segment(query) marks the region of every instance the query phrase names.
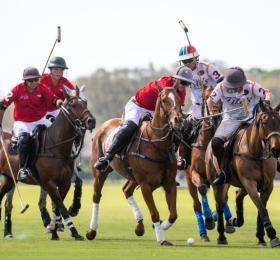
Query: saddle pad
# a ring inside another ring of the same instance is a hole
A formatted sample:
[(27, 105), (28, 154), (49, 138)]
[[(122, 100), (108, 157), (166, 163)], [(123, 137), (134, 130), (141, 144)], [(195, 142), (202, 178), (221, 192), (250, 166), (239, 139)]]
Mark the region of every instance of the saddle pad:
[(106, 139), (104, 143), (104, 147), (103, 148), (105, 154), (107, 150), (108, 150), (112, 143), (114, 137), (117, 131), (119, 130), (120, 126), (111, 131), (107, 138)]

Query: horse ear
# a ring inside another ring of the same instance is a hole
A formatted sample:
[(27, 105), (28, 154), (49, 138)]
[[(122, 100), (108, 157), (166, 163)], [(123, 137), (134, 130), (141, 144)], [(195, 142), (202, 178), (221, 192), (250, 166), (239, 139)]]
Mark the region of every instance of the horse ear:
[(176, 90), (178, 89), (180, 82), (179, 78), (178, 80), (177, 78), (172, 87)]
[(263, 103), (262, 99), (260, 99), (259, 104), (262, 112), (266, 112), (270, 110), (269, 106), (264, 102)]
[(71, 89), (70, 89), (65, 85), (63, 85), (63, 93), (65, 98), (68, 99), (69, 99), (70, 96), (73, 96), (73, 93)]
[(79, 92), (80, 90), (80, 94), (81, 93), (85, 91), (85, 85), (82, 85), (80, 88)]
[(159, 84), (158, 81), (156, 81), (154, 82), (156, 86), (160, 93), (163, 89)]
[(277, 112), (279, 112), (280, 108), (280, 103), (273, 109)]
[(78, 86), (76, 84), (75, 90), (76, 88), (76, 96), (78, 97), (80, 93), (80, 90)]

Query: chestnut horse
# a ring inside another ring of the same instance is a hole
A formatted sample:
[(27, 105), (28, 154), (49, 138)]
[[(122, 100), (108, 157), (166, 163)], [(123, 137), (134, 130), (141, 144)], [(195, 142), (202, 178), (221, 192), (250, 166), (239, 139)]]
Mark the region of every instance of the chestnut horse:
[[(176, 199), (177, 192), (175, 179), (177, 170), (173, 141), (174, 137), (174, 130), (180, 129), (182, 121), (179, 102), (175, 87), (162, 88), (157, 85), (159, 92), (154, 115), (151, 121), (144, 121), (141, 125), (136, 135), (132, 140), (127, 150), (126, 160), (115, 156), (108, 169), (104, 172), (97, 171), (93, 166), (97, 159), (105, 153), (105, 145), (106, 141), (112, 132), (121, 125), (121, 119), (111, 119), (102, 124), (93, 137), (92, 150), (92, 156), (93, 188), (93, 209), (90, 229), (87, 233), (87, 239), (95, 239), (98, 222), (99, 206), (101, 196), (101, 192), (105, 181), (109, 173), (114, 170), (127, 179), (123, 189), (126, 198), (131, 207), (137, 222), (135, 232), (139, 236), (144, 234), (143, 216), (133, 196), (134, 189), (140, 184), (143, 197), (148, 207), (155, 230), (157, 241), (162, 245), (172, 245), (169, 241), (165, 240), (163, 230), (167, 229), (174, 223), (177, 218)], [(169, 218), (161, 223), (160, 216), (155, 204), (153, 196), (153, 191), (161, 186), (164, 188), (169, 211)], [(128, 163), (131, 168), (131, 172), (126, 168)]]
[[(185, 174), (188, 186), (189, 192), (193, 200), (193, 206), (195, 214), (197, 219), (199, 235), (200, 235), (202, 241), (208, 242), (210, 240), (207, 234), (207, 229), (211, 230), (215, 228), (215, 223), (212, 214), (213, 214), (208, 204), (207, 191), (210, 185), (207, 179), (205, 165), (205, 154), (207, 146), (214, 134), (219, 122), (219, 118), (217, 117), (203, 119), (200, 131), (195, 143), (192, 144), (191, 159), (191, 165), (185, 170)], [(231, 233), (235, 232), (235, 228), (231, 225), (229, 220), (232, 218), (230, 210), (226, 202), (225, 204), (224, 209), (225, 218), (227, 222), (226, 229), (226, 233)], [(202, 207), (198, 195), (198, 191), (202, 198)], [(204, 222), (203, 216), (206, 218)], [(227, 184), (227, 190), (229, 187)]]
[[(71, 156), (71, 152), (74, 140), (78, 136), (86, 129), (92, 130), (95, 126), (95, 119), (87, 108), (87, 102), (81, 98), (79, 88), (73, 91), (69, 91), (65, 90), (65, 100), (58, 116), (52, 125), (42, 132), (41, 145), (38, 153), (36, 157), (35, 170), (34, 177), (29, 178), (28, 184), (40, 184), (47, 192), (56, 206), (57, 214), (61, 214), (73, 237), (77, 240), (85, 240), (80, 236), (75, 228), (66, 208), (63, 203), (63, 201), (70, 187), (73, 170), (73, 159)], [(14, 184), (2, 146), (0, 147), (0, 173), (4, 178), (0, 186), (0, 205), (5, 194), (13, 188)], [(18, 155), (9, 155), (9, 159), (15, 178), (19, 168)], [(7, 133), (3, 133), (3, 138), (6, 150), (7, 152), (11, 137), (11, 134)], [(55, 227), (52, 233), (52, 239), (55, 240), (59, 239)]]
[[(248, 194), (258, 210), (257, 225), (257, 236), (259, 245), (263, 246), (266, 245), (264, 238), (265, 233), (264, 228), (270, 241), (272, 247), (280, 246), (280, 240), (276, 237), (276, 232), (271, 223), (268, 212), (266, 208), (267, 202), (273, 189), (273, 182), (276, 172), (276, 159), (280, 154), (280, 118), (279, 114), (280, 104), (274, 110), (261, 102), (259, 104), (261, 111), (247, 128), (244, 127), (239, 130), (234, 140), (231, 162), (228, 166), (227, 170), (231, 172), (231, 177), (230, 184), (241, 189), (237, 192), (236, 201), (236, 208), (237, 218), (233, 220), (233, 224), (238, 227), (242, 226), (244, 222), (243, 209), (243, 199)], [(223, 207), (226, 201), (227, 192), (225, 192), (224, 185), (213, 187), (216, 202), (216, 206), (218, 217), (218, 224), (217, 229), (219, 234), (218, 239), (218, 244), (227, 244), (227, 240), (224, 234)], [(217, 163), (211, 150), (211, 141), (207, 147), (206, 156), (206, 167), (207, 177), (210, 182), (214, 180), (217, 169)]]

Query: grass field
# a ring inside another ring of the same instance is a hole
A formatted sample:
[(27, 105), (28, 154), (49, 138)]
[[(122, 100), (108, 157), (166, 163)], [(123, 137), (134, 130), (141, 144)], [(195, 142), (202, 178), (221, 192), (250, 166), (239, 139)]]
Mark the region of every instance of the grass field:
[[(279, 249), (265, 248), (256, 247), (255, 228), (257, 210), (246, 196), (245, 203), (245, 225), (234, 234), (227, 235), (229, 246), (220, 246), (216, 245), (217, 234), (216, 230), (210, 231), (209, 234), (211, 241), (210, 243), (201, 242), (197, 233), (197, 227), (192, 208), (192, 201), (186, 189), (180, 188), (178, 192), (178, 218), (174, 226), (169, 230), (165, 232), (166, 239), (170, 240), (175, 245), (171, 247), (161, 247), (156, 243), (154, 231), (151, 227), (150, 217), (139, 190), (135, 191), (135, 197), (138, 201), (145, 217), (146, 234), (142, 237), (136, 237), (134, 233), (134, 219), (121, 190), (121, 184), (107, 184), (104, 188), (101, 202), (99, 227), (96, 239), (92, 241), (74, 241), (67, 230), (60, 234), (60, 241), (50, 241), (50, 235), (44, 233), (37, 204), (39, 193), (39, 188), (35, 186), (20, 185), (20, 190), (25, 201), (30, 204), (30, 208), (22, 215), (19, 214), (20, 207), (17, 195), (15, 193), (13, 217), (13, 231), (15, 238), (11, 239), (0, 238), (0, 259), (130, 259), (239, 259), (279, 259)], [(90, 184), (85, 184), (83, 189), (82, 208), (79, 215), (73, 219), (80, 234), (85, 235), (89, 225), (91, 215), (92, 195), (92, 188)], [(276, 186), (268, 205), (270, 216), (275, 228), (280, 232), (280, 186)], [(156, 201), (161, 214), (161, 219), (168, 217), (163, 190), (159, 189), (155, 193)], [(230, 206), (233, 212), (235, 207), (234, 202), (234, 189), (230, 191)], [(196, 240), (193, 246), (186, 245), (186, 240), (190, 236)], [(73, 192), (72, 188), (66, 200), (66, 206), (70, 205)], [(214, 206), (212, 194), (208, 195), (213, 210)], [(3, 226), (3, 219), (0, 224)]]

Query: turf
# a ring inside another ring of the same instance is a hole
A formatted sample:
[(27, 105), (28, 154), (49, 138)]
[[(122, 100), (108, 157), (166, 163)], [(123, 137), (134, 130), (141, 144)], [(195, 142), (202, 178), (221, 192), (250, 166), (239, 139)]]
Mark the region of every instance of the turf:
[[(135, 191), (135, 196), (145, 217), (145, 224), (146, 232), (143, 237), (137, 237), (134, 233), (135, 221), (121, 190), (121, 184), (107, 184), (104, 188), (100, 208), (100, 218), (98, 232), (96, 239), (92, 241), (74, 241), (67, 230), (59, 234), (61, 241), (50, 241), (50, 235), (46, 234), (42, 225), (37, 204), (39, 193), (39, 188), (35, 186), (20, 185), (20, 191), (25, 201), (30, 204), (30, 208), (23, 214), (19, 213), (21, 207), (16, 193), (14, 198), (13, 221), (13, 227), (14, 239), (8, 239), (0, 238), (0, 259), (131, 259), (239, 259), (279, 259), (279, 248), (257, 248), (257, 240), (255, 236), (257, 210), (247, 196), (245, 200), (245, 225), (233, 234), (227, 235), (229, 246), (220, 246), (216, 245), (217, 234), (216, 229), (208, 233), (211, 240), (209, 243), (200, 242), (196, 222), (192, 208), (192, 201), (186, 189), (182, 188), (178, 189), (178, 219), (173, 227), (165, 233), (165, 237), (175, 245), (171, 247), (163, 247), (158, 245), (155, 240), (155, 235), (151, 225), (150, 215), (142, 198), (140, 190)], [(81, 235), (85, 235), (89, 225), (91, 215), (92, 195), (92, 188), (90, 183), (84, 185), (82, 201), (82, 208), (79, 215), (73, 219), (76, 226)], [(276, 186), (271, 196), (268, 207), (272, 222), (275, 228), (280, 232), (280, 186)], [(162, 219), (166, 219), (168, 216), (163, 189), (158, 189), (155, 193), (155, 198)], [(233, 212), (235, 207), (234, 202), (235, 190), (233, 187), (230, 192), (230, 206)], [(71, 188), (65, 204), (69, 206), (72, 198), (73, 191)], [(192, 237), (196, 240), (193, 246), (186, 245), (186, 239)], [(211, 192), (208, 197), (213, 210), (214, 204)], [(2, 217), (4, 212), (2, 208)], [(1, 223), (3, 227), (3, 218)]]

